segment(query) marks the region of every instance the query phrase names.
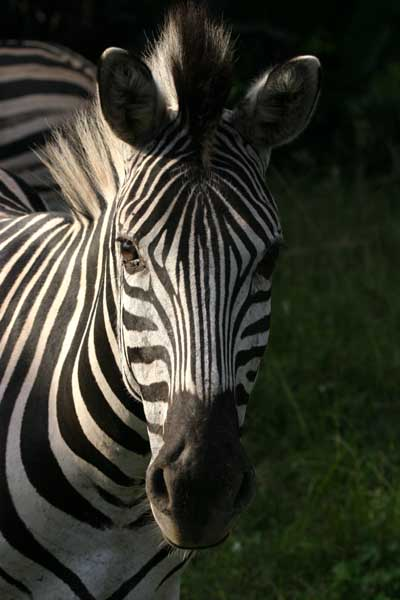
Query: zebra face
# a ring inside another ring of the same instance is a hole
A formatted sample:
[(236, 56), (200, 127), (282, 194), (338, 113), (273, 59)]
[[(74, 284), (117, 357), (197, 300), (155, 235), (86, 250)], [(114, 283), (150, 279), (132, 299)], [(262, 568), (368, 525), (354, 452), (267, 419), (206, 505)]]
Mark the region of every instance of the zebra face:
[(119, 337), (123, 374), (127, 387), (143, 402), (152, 452), (145, 483), (153, 514), (165, 538), (176, 546), (190, 548), (212, 546), (226, 537), (233, 519), (248, 503), (254, 490), (254, 474), (239, 440), (246, 406), (268, 339), (272, 274), (282, 237), (276, 206), (263, 181), (271, 147), (289, 141), (305, 128), (313, 112), (319, 88), (319, 62), (313, 57), (297, 58), (265, 73), (250, 89), (242, 103), (233, 112), (223, 111), (232, 57), (225, 34), (212, 25), (197, 33), (195, 19), (192, 24), (196, 34), (188, 45), (184, 24), (175, 20), (167, 27), (146, 64), (116, 48), (105, 53), (99, 71), (100, 99), (104, 117), (115, 134), (134, 149), (118, 200), (116, 241), (119, 270)]
[[(135, 162), (131, 182), (119, 212), (118, 244), (120, 275), (120, 334), (125, 378), (133, 393), (139, 390), (144, 406), (152, 451), (152, 461), (147, 480), (148, 493), (157, 520), (168, 539), (181, 546), (210, 545), (226, 535), (230, 519), (250, 500), (253, 488), (253, 473), (239, 441), (246, 405), (268, 340), (272, 274), (282, 237), (278, 214), (273, 200), (264, 183), (265, 164), (228, 122), (229, 114), (218, 129), (209, 171), (200, 171), (194, 162), (190, 139), (179, 133), (179, 125), (174, 123), (151, 150)], [(211, 519), (208, 507), (214, 506)], [(193, 525), (193, 513), (198, 517)]]
[(271, 278), (282, 237), (276, 206), (263, 181), (264, 164), (228, 123), (219, 127), (210, 170), (204, 173), (193, 163), (189, 139), (183, 136), (172, 137), (174, 126), (158, 145), (156, 154), (143, 155), (132, 176), (132, 183), (120, 210), (118, 240), (120, 247), (121, 296), (121, 338), (123, 342), (124, 372), (131, 386), (139, 386), (148, 414), (153, 451), (157, 452), (162, 442), (161, 429), (167, 415), (167, 402), (182, 393), (190, 393), (207, 402), (219, 394), (230, 393), (236, 402), (239, 426), (243, 423), (245, 405), (254, 382), (261, 357), (267, 344), (269, 327)]

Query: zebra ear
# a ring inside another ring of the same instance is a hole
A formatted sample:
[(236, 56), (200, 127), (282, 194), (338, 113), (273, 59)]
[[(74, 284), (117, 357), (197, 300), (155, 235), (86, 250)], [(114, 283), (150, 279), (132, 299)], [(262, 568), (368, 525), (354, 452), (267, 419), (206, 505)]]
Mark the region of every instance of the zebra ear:
[(247, 95), (232, 115), (232, 122), (245, 138), (261, 150), (288, 143), (300, 134), (307, 126), (313, 114), (319, 96), (321, 72), (319, 60), (313, 56), (299, 56), (275, 67), (266, 73), (252, 85)]
[(117, 137), (130, 145), (141, 146), (150, 141), (167, 121), (167, 110), (165, 101), (158, 88), (147, 65), (138, 58), (119, 48), (109, 48), (102, 54), (98, 68), (98, 83), (101, 108), (105, 119)]

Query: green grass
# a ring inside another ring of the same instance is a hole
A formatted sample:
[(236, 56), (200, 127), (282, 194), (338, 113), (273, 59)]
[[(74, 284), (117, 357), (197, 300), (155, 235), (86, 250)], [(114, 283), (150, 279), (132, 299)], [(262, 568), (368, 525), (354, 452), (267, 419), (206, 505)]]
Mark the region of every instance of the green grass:
[(257, 470), (258, 495), (225, 545), (198, 554), (184, 574), (182, 600), (400, 600), (400, 285), (399, 262), (400, 240), (400, 186), (376, 182), (347, 186), (336, 177), (317, 182), (299, 180), (289, 185), (275, 173), (272, 186), (279, 205), (288, 248), (281, 257), (274, 279), (271, 341), (248, 412), (245, 444)]

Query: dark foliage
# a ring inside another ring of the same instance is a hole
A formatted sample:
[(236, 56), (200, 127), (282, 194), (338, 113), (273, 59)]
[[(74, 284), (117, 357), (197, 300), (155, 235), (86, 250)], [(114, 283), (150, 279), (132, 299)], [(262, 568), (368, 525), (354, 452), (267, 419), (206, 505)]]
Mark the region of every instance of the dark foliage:
[[(328, 3), (312, 0), (305, 2), (275, 2), (219, 0), (210, 4), (214, 13), (222, 14), (232, 26), (234, 37), (238, 37), (236, 83), (231, 103), (238, 98), (248, 81), (266, 67), (297, 54), (315, 53), (321, 60), (324, 72), (323, 91), (319, 110), (305, 140), (301, 139), (288, 149), (278, 152), (275, 159), (280, 165), (297, 169), (303, 173), (316, 167), (325, 169), (336, 168), (362, 176), (377, 172), (398, 178), (400, 167), (400, 114), (398, 108), (400, 84), (400, 47), (398, 40), (400, 17), (400, 4), (395, 0), (354, 0)], [(115, 45), (138, 51), (144, 47), (147, 37), (152, 37), (168, 4), (159, 0), (136, 2), (129, 0), (4, 0), (2, 7), (0, 37), (31, 38), (54, 41), (69, 46), (95, 61), (106, 46)]]

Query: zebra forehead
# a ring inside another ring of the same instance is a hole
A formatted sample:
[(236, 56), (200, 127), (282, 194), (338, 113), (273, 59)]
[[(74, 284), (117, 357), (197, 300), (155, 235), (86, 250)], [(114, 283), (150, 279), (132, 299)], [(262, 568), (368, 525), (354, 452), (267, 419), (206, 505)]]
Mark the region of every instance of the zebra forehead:
[(119, 206), (120, 228), (141, 238), (151, 234), (152, 238), (165, 228), (172, 231), (182, 226), (186, 233), (199, 234), (206, 228), (225, 227), (230, 224), (245, 230), (254, 230), (259, 236), (267, 241), (281, 234), (279, 215), (275, 202), (265, 183), (263, 163), (255, 151), (245, 145), (240, 135), (227, 123), (221, 123), (218, 129), (215, 147), (208, 170), (199, 169), (193, 158), (193, 153), (188, 135), (164, 134), (161, 140), (155, 143), (153, 151), (143, 156), (142, 163), (132, 158), (124, 194)]
[(154, 249), (163, 237), (163, 246), (179, 245), (184, 247), (194, 243), (211, 246), (234, 245), (238, 247), (238, 239), (246, 246), (250, 245), (262, 250), (274, 239), (281, 236), (281, 228), (278, 214), (272, 198), (266, 189), (261, 191), (246, 194), (245, 190), (235, 187), (234, 182), (227, 182), (216, 176), (207, 181), (193, 183), (188, 176), (184, 175), (175, 181), (166, 194), (159, 198), (156, 189), (150, 198), (143, 199), (137, 196), (137, 190), (131, 189), (130, 202), (125, 206), (120, 219), (121, 231), (145, 246), (152, 244)]

